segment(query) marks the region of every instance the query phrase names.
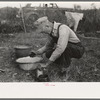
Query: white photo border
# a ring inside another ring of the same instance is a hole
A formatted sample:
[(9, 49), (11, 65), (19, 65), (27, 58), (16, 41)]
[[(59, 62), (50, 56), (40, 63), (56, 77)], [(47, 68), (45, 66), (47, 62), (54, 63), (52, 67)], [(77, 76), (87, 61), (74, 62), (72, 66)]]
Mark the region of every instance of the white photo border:
[[(43, 99), (44, 97), (44, 99), (48, 98), (53, 99), (59, 98), (60, 99), (69, 99), (67, 100), (72, 99), (99, 99), (100, 97), (100, 83), (98, 82), (66, 82), (62, 83), (60, 82), (56, 82), (48, 83), (50, 82), (44, 83), (29, 83), (31, 82), (24, 83), (22, 82), (18, 83), (14, 82), (15, 83), (8, 82), (10, 83), (0, 83), (0, 98), (17, 98), (15, 99), (20, 98), (21, 99), (27, 98), (31, 99), (32, 98)], [(85, 2), (98, 2), (96, 1), (82, 1)], [(35, 1), (26, 1), (29, 2), (37, 2)], [(46, 2), (44, 1), (37, 1), (40, 2)], [(65, 2), (71, 2), (69, 1), (63, 1)], [(11, 1), (5, 1), (8, 2), (13, 2)], [(18, 1), (12, 1), (15, 2), (20, 2)], [(25, 1), (19, 1), (22, 2), (27, 2)], [(76, 2), (78, 1), (74, 1), (72, 2)], [(81, 2), (81, 3), (83, 2), (79, 1), (77, 2)], [(60, 2), (62, 2), (62, 1), (58, 1)], [(1, 0), (0, 3), (2, 2)], [(57, 2), (57, 1), (53, 1), (56, 2)], [(48, 0), (47, 2), (49, 2)], [(52, 0), (51, 2), (53, 2)]]

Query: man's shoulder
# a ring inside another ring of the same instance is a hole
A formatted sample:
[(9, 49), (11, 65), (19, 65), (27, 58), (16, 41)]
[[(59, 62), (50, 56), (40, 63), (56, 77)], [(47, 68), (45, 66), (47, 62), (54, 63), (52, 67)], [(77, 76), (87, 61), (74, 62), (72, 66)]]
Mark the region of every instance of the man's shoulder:
[(61, 24), (60, 26), (60, 30), (62, 28), (71, 29), (65, 24)]

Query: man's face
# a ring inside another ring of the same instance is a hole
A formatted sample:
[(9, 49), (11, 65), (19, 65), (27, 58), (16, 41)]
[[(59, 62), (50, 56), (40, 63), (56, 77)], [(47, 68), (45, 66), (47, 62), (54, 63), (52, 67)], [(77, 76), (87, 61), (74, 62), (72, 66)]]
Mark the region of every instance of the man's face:
[(39, 25), (38, 29), (39, 29), (41, 33), (50, 34), (51, 32), (51, 27), (48, 25), (50, 24), (44, 23), (40, 25)]

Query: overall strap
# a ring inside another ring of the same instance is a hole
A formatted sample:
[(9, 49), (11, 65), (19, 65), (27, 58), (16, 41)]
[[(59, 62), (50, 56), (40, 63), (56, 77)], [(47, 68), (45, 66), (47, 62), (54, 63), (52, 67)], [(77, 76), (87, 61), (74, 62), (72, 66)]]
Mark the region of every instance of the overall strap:
[[(60, 23), (57, 29), (58, 38), (59, 38), (59, 29), (62, 24), (63, 26), (62, 22), (61, 25)], [(53, 38), (57, 38), (57, 37), (53, 37), (52, 34), (49, 35)]]
[(57, 30), (58, 38), (59, 36), (59, 29), (62, 24), (63, 26), (62, 22), (61, 25), (60, 23)]

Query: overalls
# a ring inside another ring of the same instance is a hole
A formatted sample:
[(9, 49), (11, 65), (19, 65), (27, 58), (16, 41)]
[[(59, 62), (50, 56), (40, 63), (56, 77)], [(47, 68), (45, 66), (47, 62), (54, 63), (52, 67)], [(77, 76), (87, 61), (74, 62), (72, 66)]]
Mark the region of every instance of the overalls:
[[(80, 42), (76, 43), (68, 42), (67, 46), (65, 50), (59, 58), (54, 61), (54, 63), (58, 64), (59, 65), (61, 66), (59, 67), (64, 67), (65, 68), (69, 67), (69, 66), (71, 62), (71, 58), (77, 58), (77, 59), (81, 58), (84, 52), (84, 48), (81, 44)], [(50, 36), (52, 39), (52, 44), (46, 52), (46, 57), (49, 58), (50, 58), (51, 55), (55, 49), (56, 48), (53, 48), (55, 43), (56, 44), (57, 44), (58, 38), (53, 36), (52, 37), (52, 33)], [(63, 24), (61, 24), (59, 25), (57, 31), (59, 36), (59, 27)]]

